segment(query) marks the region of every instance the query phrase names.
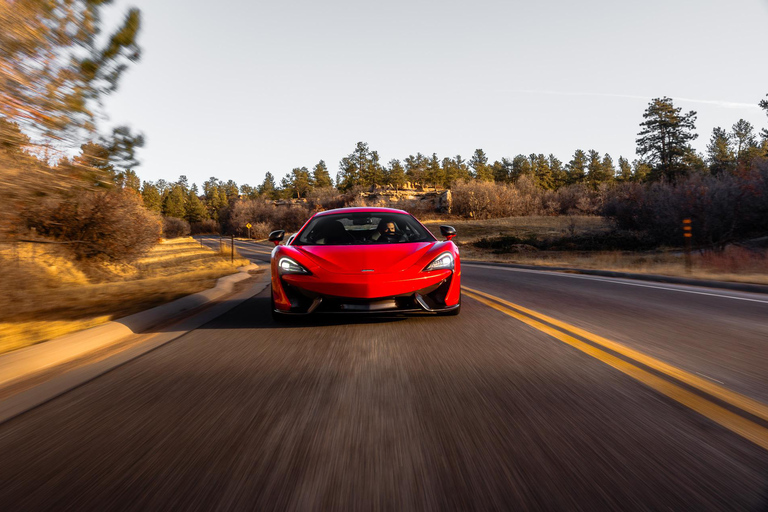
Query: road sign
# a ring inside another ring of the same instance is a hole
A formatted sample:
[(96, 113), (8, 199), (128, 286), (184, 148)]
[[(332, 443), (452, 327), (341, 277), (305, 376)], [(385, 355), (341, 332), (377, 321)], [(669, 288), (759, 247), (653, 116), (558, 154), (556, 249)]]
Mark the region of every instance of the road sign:
[(246, 226), (249, 230), (252, 226), (250, 223), (247, 223)]

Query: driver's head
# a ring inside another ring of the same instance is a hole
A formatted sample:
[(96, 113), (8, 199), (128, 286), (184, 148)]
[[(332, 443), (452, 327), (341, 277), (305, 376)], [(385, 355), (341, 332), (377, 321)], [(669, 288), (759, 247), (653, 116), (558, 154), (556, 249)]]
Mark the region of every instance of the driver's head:
[(379, 232), (384, 235), (396, 235), (396, 227), (394, 221), (386, 221), (382, 220), (379, 225)]

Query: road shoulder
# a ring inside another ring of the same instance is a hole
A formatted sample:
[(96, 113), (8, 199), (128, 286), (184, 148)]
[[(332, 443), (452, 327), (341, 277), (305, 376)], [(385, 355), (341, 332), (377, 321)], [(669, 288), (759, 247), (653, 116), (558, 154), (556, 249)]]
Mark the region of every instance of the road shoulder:
[(241, 272), (220, 279), (214, 288), (105, 324), (0, 356), (0, 423), (90, 380), (120, 365), (179, 337), (222, 314), (263, 290), (269, 284), (265, 274), (254, 277), (248, 272), (257, 269), (257, 264), (241, 268)]

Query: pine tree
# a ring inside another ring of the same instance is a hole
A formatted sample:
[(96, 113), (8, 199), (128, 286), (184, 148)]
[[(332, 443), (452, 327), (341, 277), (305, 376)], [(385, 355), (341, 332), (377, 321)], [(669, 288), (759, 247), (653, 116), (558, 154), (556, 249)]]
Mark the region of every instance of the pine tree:
[(226, 196), (221, 189), (221, 183), (216, 177), (210, 177), (203, 185), (204, 204), (205, 204), (209, 217), (217, 221), (220, 219), (222, 211), (227, 205)]
[(276, 192), (278, 199), (290, 199), (293, 195), (292, 185), (291, 180), (288, 176), (284, 176), (281, 180), (280, 185)]
[(348, 156), (341, 159), (339, 166), (339, 172), (337, 173), (336, 182), (337, 187), (340, 191), (344, 192), (359, 184), (360, 182), (360, 178), (358, 168), (355, 159)]
[(498, 183), (505, 183), (509, 181), (509, 170), (503, 161), (497, 161), (499, 160), (493, 162), (490, 166), (491, 173), (493, 176), (493, 180)]
[(517, 154), (513, 159), (511, 163), (510, 181), (515, 182), (523, 176), (531, 176), (533, 171), (532, 170), (530, 162), (526, 156), (521, 154)]
[(609, 183), (614, 181), (616, 177), (616, 169), (612, 157), (607, 153), (605, 153), (601, 162), (601, 179), (598, 183)]
[(404, 186), (406, 179), (405, 174), (405, 170), (399, 160), (395, 159), (390, 161), (386, 170), (386, 184), (393, 187), (397, 190)]
[(185, 209), (184, 218), (190, 223), (196, 223), (208, 218), (207, 211), (203, 203), (198, 196), (197, 186), (193, 184), (188, 193), (185, 204)]
[(217, 197), (218, 195), (217, 203), (221, 205), (218, 211), (218, 218), (220, 219), (224, 211), (230, 207), (230, 203), (225, 190), (223, 186), (220, 186), (217, 191)]
[(276, 199), (276, 184), (273, 176), (271, 172), (266, 172), (264, 180), (258, 188), (259, 193), (269, 199)]
[(366, 142), (358, 142), (353, 152), (341, 160), (339, 166), (340, 169), (337, 175), (337, 187), (342, 191), (348, 190), (355, 186), (366, 184), (367, 179), (369, 186), (376, 178), (376, 171), (371, 170), (371, 153)]
[(145, 181), (142, 186), (141, 193), (144, 206), (151, 211), (159, 213), (162, 211), (162, 198), (156, 186), (150, 182)]
[(384, 180), (383, 174), (383, 169), (380, 162), (380, 158), (377, 151), (370, 151), (367, 159), (363, 162), (362, 173), (362, 184), (373, 189), (377, 186), (382, 185)]
[(622, 156), (620, 156), (618, 162), (618, 179), (623, 182), (628, 182), (632, 180), (632, 168), (628, 160)]
[(94, 1), (49, 0), (45, 1), (0, 1), (0, 85), (0, 117), (17, 123), (23, 131), (66, 143), (91, 139), (96, 130), (95, 121), (100, 117), (104, 97), (116, 90), (122, 75), (130, 62), (138, 60), (141, 51), (136, 42), (141, 23), (139, 9), (128, 10), (121, 25), (111, 35), (102, 33), (104, 28), (102, 8), (110, 1)]
[(689, 143), (697, 137), (695, 130), (696, 112), (691, 111), (686, 114), (681, 114), (681, 108), (674, 107), (672, 99), (666, 97), (653, 99), (643, 115), (645, 120), (640, 125), (642, 129), (636, 141), (637, 145), (637, 154), (653, 166), (652, 180), (664, 178), (672, 180), (687, 173), (689, 169), (685, 166), (683, 160), (690, 146)]
[(534, 178), (537, 185), (545, 189), (550, 190), (554, 188), (554, 182), (550, 166), (548, 161), (544, 154), (531, 154), (529, 157)]
[(568, 184), (575, 184), (584, 182), (586, 178), (587, 161), (587, 157), (583, 150), (578, 149), (575, 152), (572, 159), (568, 163), (566, 167), (568, 176)]
[(445, 173), (445, 183), (447, 187), (451, 187), (456, 181), (463, 180), (467, 180), (471, 179), (471, 174), (467, 165), (460, 155), (457, 155), (453, 158), (447, 157), (443, 159), (442, 166)]
[(164, 216), (179, 218), (184, 218), (186, 211), (186, 193), (182, 185), (176, 182), (167, 192), (163, 200), (162, 212)]
[(457, 175), (455, 179), (470, 180), (472, 176), (468, 163), (459, 155), (456, 155), (453, 160), (457, 171)]
[(648, 180), (651, 174), (653, 169), (651, 165), (641, 160), (633, 160), (633, 181), (640, 182), (644, 182)]
[(701, 174), (708, 174), (709, 169), (702, 156), (692, 148), (690, 146), (683, 156), (683, 164), (689, 172), (695, 172)]
[(457, 178), (459, 173), (456, 165), (452, 158), (448, 157), (444, 157), (442, 161), (442, 167), (445, 174), (445, 182), (447, 187), (450, 188), (452, 184)]
[(410, 155), (405, 159), (405, 171), (407, 179), (410, 181), (413, 187), (424, 186), (426, 174), (427, 161), (426, 157), (419, 152), (416, 156)]
[(709, 166), (710, 172), (715, 175), (731, 173), (736, 167), (736, 157), (732, 148), (731, 137), (725, 130), (720, 127), (714, 127), (709, 143), (707, 146), (707, 159)]
[(239, 198), (239, 187), (234, 180), (228, 180), (227, 183), (220, 186), (220, 191), (222, 191), (226, 194), (227, 202), (227, 206), (233, 205), (235, 201)]
[(494, 178), (492, 172), (488, 163), (488, 159), (485, 153), (482, 149), (476, 149), (472, 157), (469, 162), (469, 164), (473, 171), (473, 177), (478, 180), (492, 182)]
[(329, 173), (326, 165), (324, 161), (320, 160), (313, 169), (312, 178), (311, 180), (312, 184), (315, 188), (324, 188), (333, 186), (332, 180)]
[(446, 179), (447, 175), (445, 170), (441, 165), (441, 163), (436, 153), (434, 153), (427, 163), (426, 176), (426, 180), (433, 185), (434, 190), (445, 187)]
[(119, 188), (133, 190), (138, 192), (141, 188), (141, 181), (135, 172), (135, 171), (129, 169), (117, 173), (116, 178), (116, 183)]
[(758, 151), (759, 147), (751, 123), (741, 118), (732, 128), (732, 138), (735, 143), (735, 150), (737, 166), (742, 167), (749, 167), (753, 159), (758, 156)]
[(259, 194), (257, 188), (252, 186), (248, 184), (244, 184), (240, 186), (240, 196), (249, 199), (253, 200), (258, 198)]
[(566, 185), (567, 183), (568, 176), (562, 162), (552, 154), (548, 155), (548, 162), (552, 176), (553, 188), (556, 189)]
[(180, 175), (178, 180), (177, 180), (176, 184), (180, 185), (185, 194), (188, 192), (189, 186), (188, 179), (186, 175)]
[(311, 189), (310, 174), (306, 167), (299, 168), (294, 168), (287, 179), (287, 186), (282, 187), (290, 190), (292, 196), (300, 199), (308, 194)]
[(600, 183), (602, 176), (602, 167), (599, 153), (595, 150), (589, 150), (588, 153), (587, 175), (586, 180), (588, 184), (595, 186)]
[[(768, 115), (768, 100), (764, 99), (759, 102), (759, 106), (766, 112), (766, 115)], [(764, 128), (761, 132), (762, 137), (764, 142), (768, 141), (768, 128)]]

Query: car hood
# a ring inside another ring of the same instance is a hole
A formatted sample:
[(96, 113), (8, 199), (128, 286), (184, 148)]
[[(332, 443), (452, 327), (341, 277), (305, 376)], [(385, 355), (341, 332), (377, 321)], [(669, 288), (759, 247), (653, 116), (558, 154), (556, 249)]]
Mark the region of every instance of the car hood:
[(423, 243), (402, 243), (367, 245), (311, 246), (292, 246), (295, 250), (320, 267), (330, 272), (345, 273), (359, 273), (365, 271), (371, 271), (375, 273), (387, 273), (403, 271), (409, 269), (421, 259), (435, 246), (435, 242), (425, 242)]

